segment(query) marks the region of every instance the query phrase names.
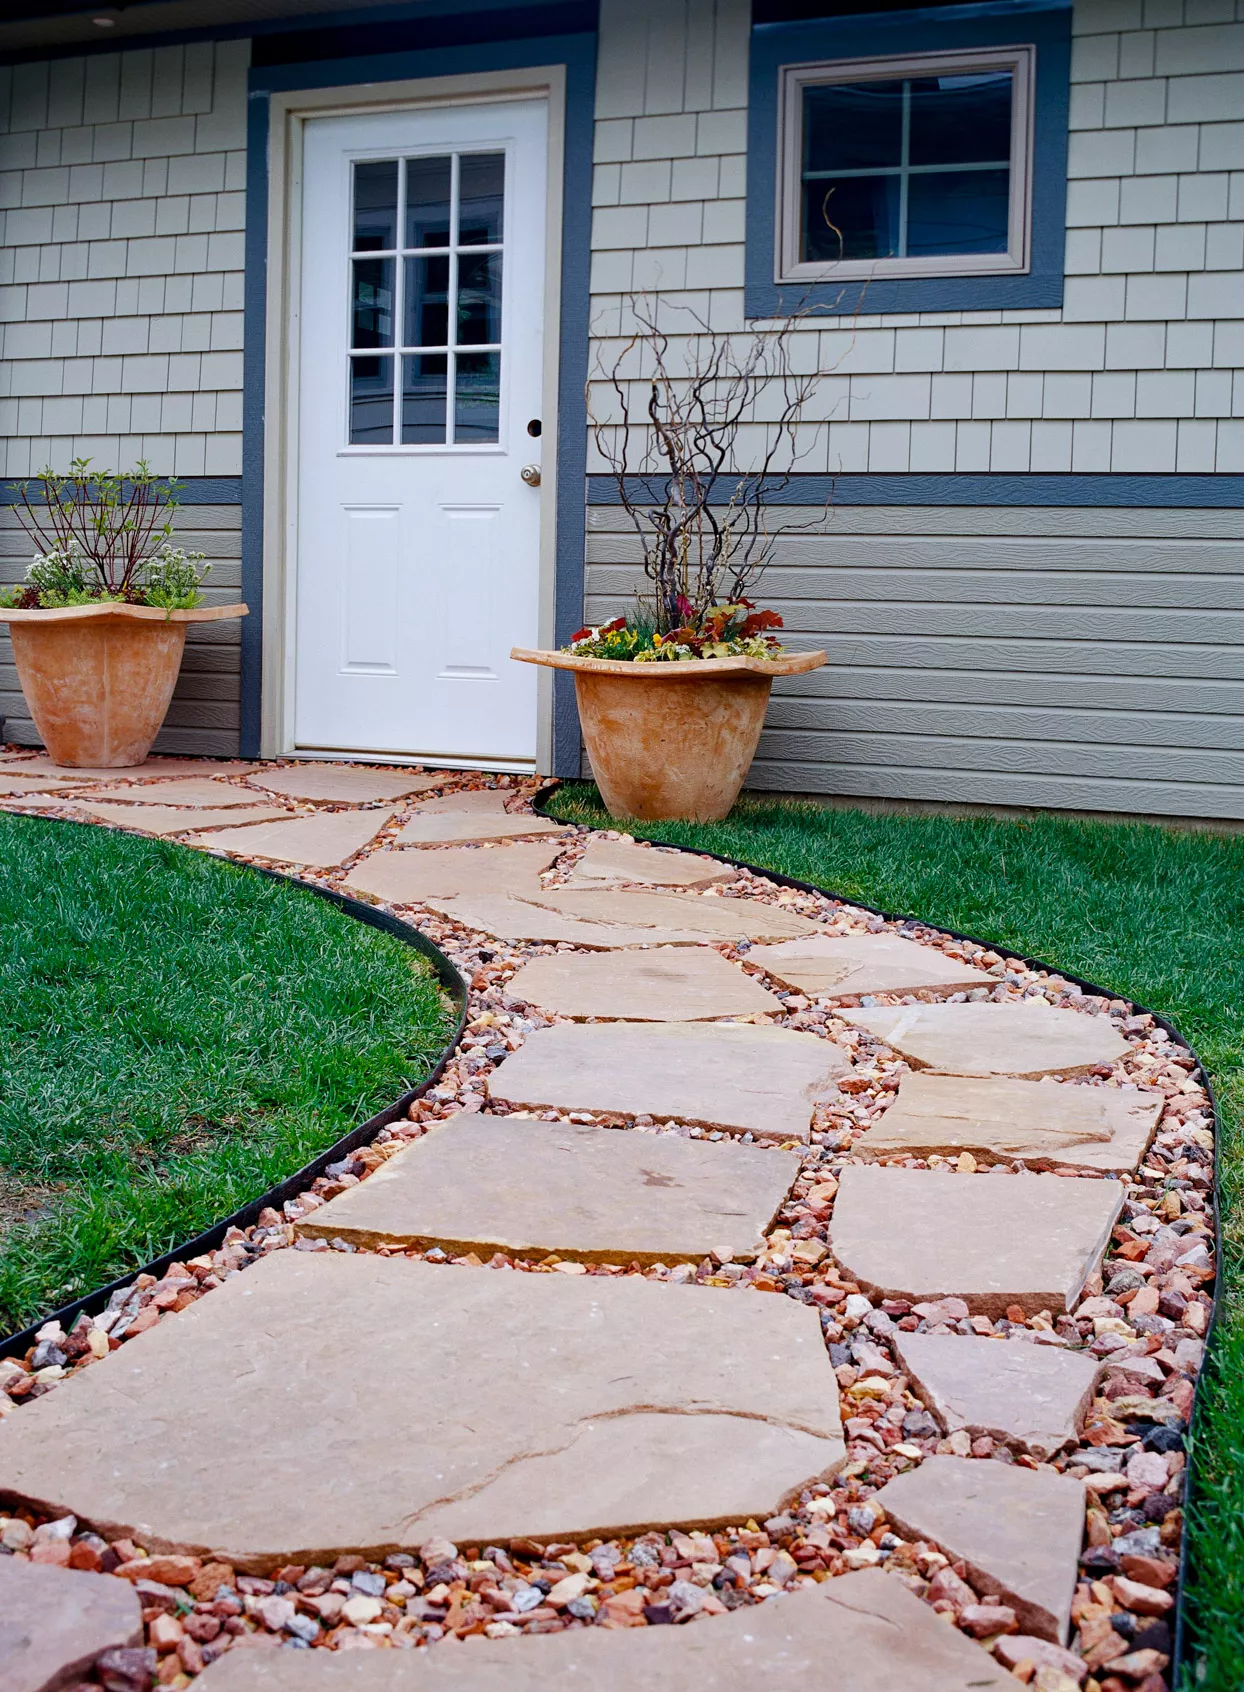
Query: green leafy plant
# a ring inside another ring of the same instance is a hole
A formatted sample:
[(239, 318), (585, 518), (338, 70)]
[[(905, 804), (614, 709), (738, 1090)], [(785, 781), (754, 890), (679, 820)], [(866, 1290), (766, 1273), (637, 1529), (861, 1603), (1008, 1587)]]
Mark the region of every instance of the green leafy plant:
[(176, 482), (158, 478), (143, 460), (129, 474), (90, 471), (91, 459), (74, 459), (67, 474), (46, 468), (37, 476), (33, 498), (30, 484), (21, 485), (16, 515), (37, 549), (22, 586), (6, 595), (5, 605), (23, 609), (51, 609), (110, 602), (155, 606), (166, 610), (195, 608), (202, 600), (199, 588), (211, 566), (201, 567), (204, 556), (173, 545), (172, 511), (178, 503)]
[(780, 655), (783, 650), (775, 636), (765, 631), (783, 626), (781, 617), (772, 610), (758, 610), (746, 599), (723, 605), (711, 605), (698, 614), (690, 602), (682, 598), (676, 602), (684, 620), (681, 625), (662, 634), (642, 612), (632, 622), (623, 616), (603, 625), (581, 629), (572, 637), (568, 650), (576, 655), (639, 663), (676, 662), (742, 656), (766, 659)]

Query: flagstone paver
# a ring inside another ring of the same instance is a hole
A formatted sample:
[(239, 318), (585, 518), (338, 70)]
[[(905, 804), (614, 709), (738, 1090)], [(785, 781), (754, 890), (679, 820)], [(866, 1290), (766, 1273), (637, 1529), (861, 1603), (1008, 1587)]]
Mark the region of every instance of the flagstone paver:
[(449, 1119), (387, 1162), (367, 1180), (337, 1196), (296, 1224), (298, 1233), (370, 1247), (394, 1243), (442, 1247), (458, 1254), (475, 1249), (485, 1257), (497, 1250), (617, 1263), (699, 1260), (716, 1251), (724, 1258), (754, 1256), (800, 1169), (797, 1155), (734, 1143), (717, 1145), (676, 1136), (559, 1123), (549, 1124), (463, 1114)]
[(536, 1031), (487, 1078), (489, 1096), (520, 1106), (648, 1117), (806, 1142), (815, 1104), (836, 1092), (836, 1079), (850, 1067), (842, 1049), (814, 1035), (760, 1025), (701, 1023), (632, 1024), (619, 1022), (587, 1025), (568, 1023)]
[(102, 1575), (24, 1561), (10, 1555), (0, 1555), (0, 1692), (55, 1692), (90, 1672), (103, 1651), (142, 1643), (142, 1618), (139, 1598), (130, 1584)]
[(443, 786), (454, 772), (433, 775), (356, 765), (307, 763), (273, 768), (258, 767), (250, 778), (252, 784), (266, 791), (304, 800), (347, 803), (371, 803), (395, 800)]
[(350, 1652), (233, 1651), (220, 1658), (202, 1677), (203, 1692), (419, 1692), (721, 1692), (766, 1688), (787, 1692), (803, 1686), (822, 1692), (1005, 1692), (1016, 1684), (1010, 1674), (889, 1575), (876, 1570), (850, 1574), (702, 1625), (619, 1631), (593, 1628), (520, 1640), (471, 1640), (466, 1650)]
[(666, 1286), (636, 1278), (594, 1279), (459, 1269), (370, 1256), (279, 1251), (22, 1410), (0, 1438), (0, 1492), (43, 1500), (72, 1500), (75, 1512), (108, 1531), (128, 1531), (150, 1547), (212, 1550), (255, 1572), (289, 1562), (330, 1564), (340, 1551), (409, 1549), (441, 1534), (455, 1543), (489, 1545), (517, 1537), (607, 1536), (637, 1524), (759, 1520), (844, 1460), (835, 1382), (814, 1310), (784, 1299)]
[(604, 890), (549, 891), (541, 895), (540, 904), (578, 919), (604, 923), (643, 924), (656, 928), (693, 929), (708, 937), (725, 940), (747, 939), (754, 941), (816, 932), (816, 924), (795, 912), (759, 901), (703, 895), (688, 891)]
[(574, 832), (565, 825), (530, 813), (511, 813), (489, 810), (447, 809), (443, 811), (421, 811), (412, 816), (397, 836), (397, 844), (407, 846), (428, 846), (495, 841), (544, 835), (564, 837)]
[(139, 805), (170, 805), (195, 808), (230, 808), (264, 804), (266, 796), (252, 789), (220, 780), (191, 778), (182, 780), (153, 782), (134, 786), (111, 784), (93, 786), (90, 795), (92, 802), (110, 801)]
[(884, 1296), (918, 1301), (949, 1296), (965, 1299), (971, 1310), (997, 1318), (1013, 1304), (1030, 1313), (1070, 1310), (1099, 1265), (1126, 1191), (1121, 1183), (1109, 1180), (1034, 1174), (964, 1175), (872, 1165), (844, 1167), (829, 1227), (830, 1248), (841, 1267), (863, 1286)]
[(195, 834), (189, 841), (190, 845), (238, 852), (280, 862), (289, 862), (315, 868), (331, 868), (341, 863), (371, 841), (394, 813), (390, 810), (326, 812), (285, 821), (263, 823)]
[(479, 894), (540, 895), (540, 874), (556, 861), (561, 844), (517, 843), (492, 848), (472, 847), (414, 850), (381, 850), (353, 865), (344, 883), (350, 890), (372, 896), (393, 904), (419, 903), (432, 897), (447, 898)]
[(752, 949), (749, 960), (783, 983), (810, 996), (831, 998), (888, 993), (903, 993), (929, 988), (952, 990), (996, 985), (992, 976), (947, 956), (944, 952), (897, 935), (889, 934), (820, 935)]
[(67, 789), (73, 785), (62, 780), (36, 776), (29, 776), (16, 772), (0, 771), (0, 796), (19, 798), (28, 795), (43, 795)]
[(227, 828), (288, 817), (290, 813), (283, 808), (260, 805), (256, 807), (213, 810), (200, 810), (163, 805), (135, 806), (90, 803), (80, 800), (73, 802), (73, 810), (85, 818), (141, 833), (158, 836), (167, 836), (206, 829)]
[(631, 884), (695, 889), (734, 881), (738, 874), (733, 867), (692, 853), (663, 850), (626, 841), (592, 838), (566, 884), (571, 888)]
[(1002, 1074), (1035, 1079), (1046, 1074), (1070, 1075), (1085, 1072), (1100, 1064), (1111, 1064), (1128, 1051), (1127, 1043), (1107, 1017), (1051, 1007), (1040, 1001), (1017, 1004), (974, 1003), (913, 1005), (843, 1012), (847, 1020), (873, 1033), (915, 1064), (955, 1074)]
[(939, 1545), (947, 1555), (966, 1564), (970, 1581), (984, 1592), (999, 1595), (1015, 1610), (1023, 1630), (1064, 1645), (1067, 1641), (1084, 1523), (1084, 1489), (1081, 1483), (1046, 1468), (1032, 1470), (996, 1462), (936, 1456), (886, 1484), (875, 1496), (875, 1502), (902, 1531)]
[(984, 1435), (1044, 1459), (1076, 1441), (1103, 1365), (1096, 1357), (1059, 1346), (955, 1334), (905, 1333), (894, 1333), (895, 1350), (916, 1391), (949, 1434), (962, 1429), (976, 1437)]
[(153, 755), (138, 766), (74, 767), (57, 765), (43, 753), (22, 760), (21, 768), (30, 772), (62, 776), (78, 784), (88, 781), (106, 780), (117, 781), (140, 781), (170, 777), (230, 777), (243, 775), (261, 767), (253, 762)]
[(1135, 1170), (1150, 1141), (1166, 1098), (1157, 1090), (1058, 1084), (996, 1077), (969, 1078), (919, 1070), (903, 1077), (895, 1101), (868, 1133), (867, 1146), (871, 1152), (952, 1155), (967, 1151), (979, 1158), (1017, 1159), (1036, 1169), (1063, 1167), (1092, 1168), (1109, 1173)]
[(557, 1014), (572, 1017), (668, 1022), (783, 1013), (784, 1003), (709, 946), (683, 947), (612, 953), (558, 953), (534, 960), (519, 969), (506, 986), (508, 996)]
[(420, 903), (466, 927), (506, 940), (571, 944), (586, 949), (611, 949), (642, 946), (706, 945), (710, 937), (701, 931), (684, 928), (672, 929), (581, 920), (549, 908), (543, 901), (536, 903), (534, 897), (520, 898), (507, 892), (468, 894), (456, 897), (425, 896)]
[(507, 815), (506, 801), (516, 796), (508, 789), (483, 788), (479, 789), (455, 789), (439, 797), (419, 801), (414, 809), (414, 816), (452, 812), (498, 816)]

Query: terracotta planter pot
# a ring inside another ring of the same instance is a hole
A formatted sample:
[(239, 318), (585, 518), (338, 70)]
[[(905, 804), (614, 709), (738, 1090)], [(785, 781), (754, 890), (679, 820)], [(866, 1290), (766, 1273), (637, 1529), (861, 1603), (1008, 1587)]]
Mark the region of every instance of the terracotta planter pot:
[(246, 616), (245, 604), (174, 611), (142, 606), (107, 604), (56, 610), (0, 610), (0, 621), (8, 621), (19, 680), (33, 720), (54, 763), (70, 767), (130, 767), (144, 761), (167, 713), (180, 668), (188, 624)]
[(609, 813), (616, 818), (718, 820), (728, 815), (755, 755), (774, 677), (811, 671), (827, 662), (824, 651), (792, 654), (776, 659), (732, 658), (676, 663), (637, 664), (515, 648), (513, 659), (574, 672), (579, 715), (593, 772)]

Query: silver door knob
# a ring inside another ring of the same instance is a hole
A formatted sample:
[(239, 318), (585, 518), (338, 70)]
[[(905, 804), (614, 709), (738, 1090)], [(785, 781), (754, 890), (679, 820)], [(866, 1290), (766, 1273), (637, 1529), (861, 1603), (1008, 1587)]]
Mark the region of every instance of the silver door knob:
[(524, 483), (532, 487), (538, 487), (541, 483), (541, 467), (536, 464), (529, 464), (522, 467), (520, 475)]

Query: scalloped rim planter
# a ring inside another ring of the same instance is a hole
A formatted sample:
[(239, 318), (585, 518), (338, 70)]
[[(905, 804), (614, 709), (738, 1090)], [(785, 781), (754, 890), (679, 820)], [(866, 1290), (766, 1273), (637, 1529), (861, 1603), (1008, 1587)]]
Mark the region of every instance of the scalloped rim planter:
[(580, 723), (595, 779), (611, 815), (617, 818), (708, 821), (724, 819), (735, 802), (756, 751), (774, 678), (810, 672), (828, 662), (825, 651), (793, 653), (769, 660), (744, 657), (644, 664), (599, 659), (555, 651), (513, 648), (512, 659), (574, 673)]
[(247, 616), (245, 603), (181, 610), (111, 603), (59, 609), (0, 609), (0, 621), (8, 622), (20, 684), (36, 727), (54, 763), (71, 768), (127, 768), (143, 763), (165, 718), (179, 674), (188, 625)]

